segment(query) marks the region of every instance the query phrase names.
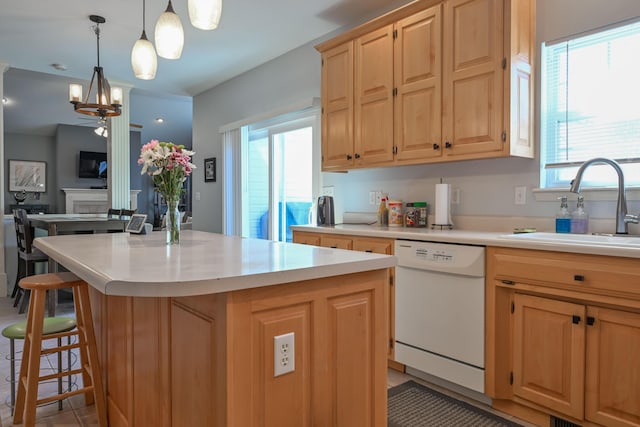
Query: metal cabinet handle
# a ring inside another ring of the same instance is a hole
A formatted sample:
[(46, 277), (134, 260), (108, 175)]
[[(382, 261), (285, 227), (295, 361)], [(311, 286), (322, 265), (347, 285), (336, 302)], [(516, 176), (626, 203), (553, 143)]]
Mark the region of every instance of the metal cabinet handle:
[(579, 324), (581, 320), (581, 317), (577, 315), (573, 315), (572, 318), (572, 323), (575, 324)]
[(347, 154), (346, 159), (348, 160), (352, 160), (352, 156), (349, 154)]
[(595, 321), (595, 318), (591, 316), (587, 316), (586, 320), (587, 324), (587, 325), (591, 326), (594, 325)]
[(449, 149), (452, 148), (452, 144), (448, 141), (446, 141), (445, 144), (445, 148)]
[(574, 281), (578, 281), (583, 282), (585, 281), (585, 277), (582, 275), (574, 275)]
[(433, 148), (434, 150), (438, 150), (440, 149), (440, 145), (436, 143), (433, 144)]
[(357, 152), (355, 155), (356, 160), (357, 159), (361, 158), (360, 157), (360, 156)]

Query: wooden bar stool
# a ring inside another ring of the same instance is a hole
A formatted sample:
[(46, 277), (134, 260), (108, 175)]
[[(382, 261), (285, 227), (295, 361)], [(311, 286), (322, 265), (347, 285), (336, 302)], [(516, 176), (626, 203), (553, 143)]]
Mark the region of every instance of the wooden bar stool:
[[(95, 403), (99, 426), (107, 427), (106, 403), (99, 365), (87, 283), (68, 272), (35, 275), (24, 278), (18, 283), (23, 289), (31, 291), (27, 320), (27, 327), (24, 344), (13, 422), (20, 425), (23, 421), (29, 427), (34, 426), (37, 405), (67, 398), (84, 392), (86, 405)], [(46, 302), (46, 291), (57, 289), (72, 288), (76, 317), (77, 329), (59, 334), (61, 336), (78, 335), (77, 343), (44, 349), (42, 347), (44, 317)], [(80, 358), (80, 368), (66, 372), (47, 375), (41, 377), (39, 372), (41, 355), (63, 351), (69, 348), (79, 348)], [(39, 382), (75, 374), (82, 374), (83, 388), (38, 399), (38, 390)]]

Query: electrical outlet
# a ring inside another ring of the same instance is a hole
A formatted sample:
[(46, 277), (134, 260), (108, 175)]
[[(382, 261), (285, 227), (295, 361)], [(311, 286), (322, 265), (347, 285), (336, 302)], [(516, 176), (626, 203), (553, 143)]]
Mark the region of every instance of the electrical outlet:
[(291, 372), (295, 371), (295, 337), (293, 332), (292, 332), (274, 337), (274, 377), (276, 377)]
[(383, 194), (382, 191), (376, 191), (375, 194), (375, 203), (376, 205), (380, 205)]
[(324, 186), (322, 189), (322, 195), (334, 197), (334, 186)]
[(515, 189), (515, 194), (514, 201), (515, 205), (525, 205), (526, 203), (526, 186), (516, 186)]
[(454, 205), (456, 205), (460, 204), (461, 200), (461, 190), (458, 188), (454, 188), (452, 191), (451, 203)]

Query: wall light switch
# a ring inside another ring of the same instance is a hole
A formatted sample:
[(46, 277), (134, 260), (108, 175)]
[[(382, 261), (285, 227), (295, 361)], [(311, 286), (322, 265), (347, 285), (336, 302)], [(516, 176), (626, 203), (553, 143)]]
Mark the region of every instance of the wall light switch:
[(334, 197), (334, 186), (324, 186), (322, 189), (322, 195)]

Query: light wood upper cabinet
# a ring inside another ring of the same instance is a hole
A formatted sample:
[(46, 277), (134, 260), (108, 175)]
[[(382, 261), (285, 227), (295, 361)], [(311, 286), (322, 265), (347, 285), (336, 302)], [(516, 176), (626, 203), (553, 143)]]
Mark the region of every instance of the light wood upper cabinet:
[[(533, 157), (533, 92), (532, 69), (534, 61), (535, 21), (535, 0), (445, 0), (439, 3), (435, 1), (417, 1), (380, 17), (316, 47), (324, 55), (322, 94), (336, 91), (323, 86), (353, 78), (353, 154), (347, 152), (349, 132), (343, 121), (336, 131), (335, 111), (327, 108), (323, 111), (323, 135), (323, 170), (343, 170), (362, 167), (385, 166), (510, 156)], [(327, 78), (327, 55), (349, 43), (353, 43), (355, 70), (344, 69), (349, 76), (338, 78)], [(341, 110), (340, 120), (349, 120), (347, 110)]]
[(328, 169), (335, 168), (339, 169), (351, 166), (353, 161), (353, 42), (350, 41), (322, 53), (322, 167)]
[(442, 100), (442, 21), (442, 6), (438, 5), (399, 21), (396, 25), (396, 36), (394, 54), (394, 75), (396, 92), (394, 110), (396, 160), (400, 162), (440, 157), (442, 153), (442, 136), (441, 132), (442, 114), (441, 106)]
[(502, 39), (503, 19), (502, 0), (451, 0), (445, 2), (444, 43), (444, 110), (443, 115), (445, 156), (449, 157), (466, 158), (479, 155), (494, 156), (503, 150), (502, 132), (504, 127), (502, 119), (503, 105), (503, 50)]
[(355, 148), (354, 158), (357, 165), (370, 165), (393, 160), (393, 25), (388, 25), (356, 39), (355, 44)]

